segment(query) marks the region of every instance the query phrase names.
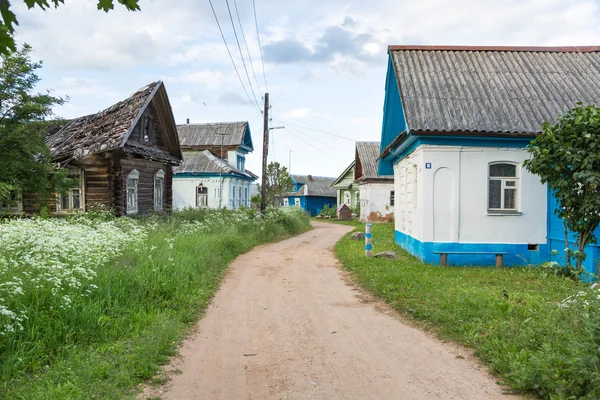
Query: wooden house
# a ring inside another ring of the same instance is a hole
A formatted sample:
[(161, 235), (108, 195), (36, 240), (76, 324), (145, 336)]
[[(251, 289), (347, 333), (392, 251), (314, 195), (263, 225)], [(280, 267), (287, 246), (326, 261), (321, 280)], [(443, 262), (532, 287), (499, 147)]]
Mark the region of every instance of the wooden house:
[(348, 220), (352, 219), (352, 210), (345, 204), (339, 204), (336, 211), (337, 219), (342, 220)]
[(332, 183), (331, 187), (337, 191), (337, 206), (344, 204), (354, 210), (359, 206), (359, 192), (358, 187), (354, 184), (355, 176), (355, 161), (352, 161), (349, 165), (336, 180)]
[(336, 201), (336, 190), (330, 187), (336, 178), (307, 175), (291, 175), (294, 186), (293, 191), (284, 196), (282, 200), (282, 206), (295, 206), (300, 207), (309, 212), (311, 216), (319, 215), (322, 209), (326, 206), (333, 208), (337, 206)]
[[(578, 102), (600, 105), (600, 47), (480, 47), (458, 46), (390, 46), (378, 171), (379, 175), (394, 175), (395, 195), (395, 241), (404, 248), (425, 262), (464, 265), (495, 265), (499, 259), (510, 265), (537, 264), (550, 260), (560, 261), (565, 247), (563, 225), (554, 212), (556, 207), (553, 195), (538, 177), (528, 172), (522, 163), (530, 157), (526, 147), (542, 130), (543, 122), (554, 123), (559, 115), (577, 106)], [(585, 265), (588, 272), (596, 272), (600, 259), (600, 247), (594, 245), (588, 247)]]
[(173, 200), (174, 208), (179, 209), (188, 207), (201, 208), (224, 208), (235, 209), (252, 206), (250, 200), (253, 183), (258, 177), (245, 168), (246, 157), (253, 149), (250, 127), (247, 121), (242, 122), (187, 124), (177, 126), (180, 143), (183, 150), (183, 160), (181, 165), (174, 170), (173, 191)]
[(173, 114), (164, 84), (159, 81), (138, 90), (130, 97), (100, 112), (68, 121), (64, 126), (48, 135), (46, 140), (54, 160), (70, 170), (79, 180), (79, 186), (60, 196), (54, 206), (57, 213), (66, 213), (76, 211), (87, 211), (97, 207), (113, 210), (118, 215), (131, 215), (172, 209), (172, 168), (180, 164), (182, 157)]

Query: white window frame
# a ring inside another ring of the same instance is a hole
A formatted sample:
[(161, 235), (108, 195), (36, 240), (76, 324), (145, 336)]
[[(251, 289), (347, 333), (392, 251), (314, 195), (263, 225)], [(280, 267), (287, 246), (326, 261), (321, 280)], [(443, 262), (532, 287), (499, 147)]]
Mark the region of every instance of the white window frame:
[[(208, 208), (209, 203), (208, 200), (208, 188), (201, 184), (197, 186), (196, 187), (196, 207), (199, 208)], [(203, 191), (203, 193), (199, 192)]]
[(283, 206), (285, 207), (289, 207), (289, 200), (288, 198), (284, 198), (283, 201)]
[[(57, 212), (62, 213), (67, 213), (81, 211), (85, 211), (85, 193), (84, 189), (85, 185), (85, 176), (84, 171), (80, 170), (78, 171), (79, 178), (79, 184), (77, 187), (71, 188), (64, 194), (59, 193), (57, 197), (57, 201), (56, 206)], [(79, 207), (74, 207), (75, 191), (79, 191)], [(68, 207), (64, 208), (63, 205), (63, 198), (67, 198), (65, 197), (68, 196)], [(77, 173), (70, 176), (77, 176)]]
[(351, 200), (352, 196), (350, 191), (345, 191), (344, 194), (344, 199), (343, 204), (345, 204), (349, 206), (351, 205)]
[[(519, 163), (503, 161), (490, 162), (487, 167), (488, 182), (487, 195), (487, 211), (493, 213), (512, 213), (519, 212), (520, 208), (520, 167)], [(501, 181), (500, 198), (500, 208), (490, 208), (490, 192), (491, 188), (490, 181)], [(492, 177), (490, 174), (490, 170), (493, 165), (510, 165), (515, 167), (515, 174), (513, 177), (505, 176), (496, 176)], [(515, 208), (505, 208), (505, 190), (515, 190)], [(510, 185), (510, 183), (514, 183), (514, 185)]]
[(164, 170), (160, 169), (161, 170), (157, 171), (154, 177), (154, 209), (162, 212), (164, 205), (164, 184), (165, 174)]
[(294, 198), (294, 205), (297, 207), (301, 207), (301, 201), (299, 197), (295, 197), (297, 198)]
[(136, 168), (127, 175), (126, 190), (126, 214), (134, 214), (138, 213), (139, 194), (138, 190), (140, 173)]

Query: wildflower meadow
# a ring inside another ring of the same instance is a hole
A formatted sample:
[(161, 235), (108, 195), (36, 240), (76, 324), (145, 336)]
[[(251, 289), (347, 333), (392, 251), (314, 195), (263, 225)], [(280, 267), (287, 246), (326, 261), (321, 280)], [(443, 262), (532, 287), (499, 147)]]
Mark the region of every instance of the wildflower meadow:
[(113, 217), (104, 213), (74, 216), (63, 219), (19, 219), (0, 222), (0, 398), (120, 398), (130, 396), (135, 385), (152, 377), (173, 352), (180, 338), (199, 317), (215, 292), (227, 266), (235, 257), (257, 245), (309, 229), (308, 217), (299, 208), (269, 209), (264, 217), (251, 210), (187, 210), (137, 219)]

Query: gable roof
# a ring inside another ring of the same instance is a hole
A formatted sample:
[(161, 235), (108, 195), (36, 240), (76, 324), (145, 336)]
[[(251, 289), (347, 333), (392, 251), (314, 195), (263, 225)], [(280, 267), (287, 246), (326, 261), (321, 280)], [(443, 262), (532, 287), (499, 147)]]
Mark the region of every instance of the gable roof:
[(223, 174), (235, 174), (255, 180), (259, 177), (248, 170), (244, 172), (234, 168), (225, 161), (217, 157), (207, 150), (202, 151), (188, 152), (184, 152), (183, 156), (183, 160), (180, 166), (174, 168), (173, 172), (175, 175), (188, 173), (195, 174), (219, 174), (222, 168)]
[[(100, 112), (77, 118), (69, 121), (59, 129), (49, 131), (45, 140), (49, 147), (53, 158), (58, 161), (67, 161), (83, 158), (89, 155), (119, 149), (141, 155), (145, 158), (158, 160), (175, 165), (181, 160), (182, 156), (176, 132), (175, 123), (167, 94), (163, 83), (159, 81), (150, 84), (136, 92), (128, 98)], [(155, 108), (159, 125), (165, 129), (168, 151), (164, 151), (155, 147), (127, 144), (128, 139), (144, 111), (151, 104)]]
[(307, 175), (291, 175), (291, 178), (297, 183), (304, 184), (298, 191), (292, 193), (291, 195), (307, 196), (338, 197), (335, 189), (331, 188), (332, 183), (336, 180), (332, 177), (326, 177)]
[(230, 147), (242, 148), (248, 151), (253, 151), (253, 147), (249, 125), (247, 121), (241, 122), (212, 123), (198, 124), (192, 124), (178, 125), (177, 128), (181, 146), (186, 149), (199, 149), (216, 146), (220, 146), (223, 140), (223, 146)]
[[(355, 160), (353, 160), (347, 168), (338, 176), (331, 185), (331, 187), (337, 189), (341, 189), (349, 187), (354, 179)], [(345, 179), (347, 175), (348, 175), (351, 174), (351, 180), (349, 184), (347, 185), (343, 185), (342, 186), (341, 181)]]
[(412, 132), (481, 132), (535, 134), (540, 133), (542, 122), (554, 122), (557, 116), (576, 106), (577, 102), (600, 104), (600, 46), (578, 47), (489, 47), (449, 46), (390, 46), (389, 51), (402, 101), (408, 128)]
[(358, 181), (367, 180), (392, 180), (394, 179), (393, 175), (378, 175), (378, 160), (380, 153), (380, 142), (368, 142), (356, 142), (356, 164), (361, 167), (356, 169), (362, 169), (362, 175), (356, 178)]

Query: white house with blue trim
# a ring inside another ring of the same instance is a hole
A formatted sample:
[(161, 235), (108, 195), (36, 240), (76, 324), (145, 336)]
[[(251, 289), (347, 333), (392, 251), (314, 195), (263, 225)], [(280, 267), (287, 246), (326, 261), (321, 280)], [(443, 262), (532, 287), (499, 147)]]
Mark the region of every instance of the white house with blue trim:
[(250, 128), (248, 122), (232, 122), (227, 123), (187, 124), (177, 126), (180, 143), (183, 154), (183, 160), (180, 166), (174, 169), (173, 184), (173, 208), (180, 209), (189, 207), (196, 208), (222, 208), (237, 209), (241, 207), (250, 207), (252, 184), (258, 177), (245, 168), (245, 158), (253, 149)]
[[(554, 122), (557, 116), (576, 106), (577, 102), (600, 105), (600, 47), (535, 48), (507, 47), (390, 46), (378, 171), (380, 175), (394, 174), (395, 206), (395, 240), (402, 247), (425, 262), (459, 265), (492, 265), (500, 261), (508, 265), (538, 264), (555, 258), (558, 262), (565, 245), (562, 222), (554, 214), (554, 200), (547, 187), (522, 166), (529, 155), (525, 146), (541, 132), (542, 122)], [(599, 246), (588, 246), (585, 268), (592, 272), (596, 271), (600, 258)], [(552, 250), (560, 250), (558, 255), (552, 256)]]

